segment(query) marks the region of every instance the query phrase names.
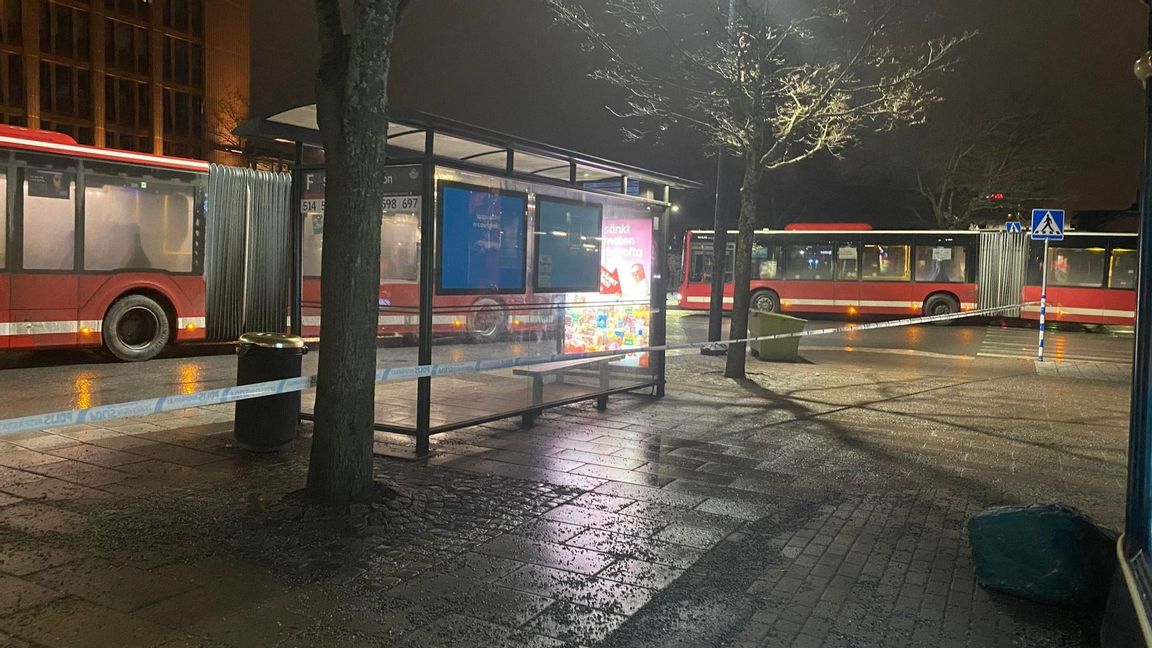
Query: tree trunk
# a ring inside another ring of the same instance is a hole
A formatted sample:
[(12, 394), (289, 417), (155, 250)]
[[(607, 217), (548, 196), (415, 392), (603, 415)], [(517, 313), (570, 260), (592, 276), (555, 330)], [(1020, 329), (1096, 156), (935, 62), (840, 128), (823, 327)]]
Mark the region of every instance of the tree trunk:
[[(759, 164), (760, 152), (751, 147), (745, 157), (745, 169), (740, 194), (741, 198), (735, 259), (733, 302), (730, 324), (729, 339), (735, 340), (747, 338), (750, 302), (750, 287), (752, 255), (762, 172)], [(746, 342), (729, 343), (726, 360), (725, 377), (743, 380), (746, 376)]]
[(367, 497), (372, 483), (377, 320), (378, 316), (380, 239), (388, 120), (387, 84), (393, 32), (399, 17), (398, 0), (356, 0), (356, 34), (344, 35), (337, 0), (316, 0), (323, 54), (317, 82), (318, 123), (325, 146), (327, 172), (326, 176), (321, 289), (323, 342), (320, 356), (313, 437), (306, 490), (315, 500), (334, 505), (344, 505)]

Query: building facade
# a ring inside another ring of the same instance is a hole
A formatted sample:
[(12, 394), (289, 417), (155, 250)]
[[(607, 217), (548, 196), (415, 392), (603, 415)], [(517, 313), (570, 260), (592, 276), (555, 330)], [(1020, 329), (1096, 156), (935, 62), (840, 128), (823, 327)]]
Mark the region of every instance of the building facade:
[(230, 134), (232, 127), (248, 114), (250, 0), (0, 0), (0, 123), (64, 132), (83, 144), (233, 163), (239, 147)]

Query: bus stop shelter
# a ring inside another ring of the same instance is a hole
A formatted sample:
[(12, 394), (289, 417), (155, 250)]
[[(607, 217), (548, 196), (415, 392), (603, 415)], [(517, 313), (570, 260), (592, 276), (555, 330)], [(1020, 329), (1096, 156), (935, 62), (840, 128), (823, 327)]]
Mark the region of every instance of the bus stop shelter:
[[(664, 395), (665, 352), (639, 350), (666, 344), (667, 256), (671, 191), (698, 188), (691, 181), (424, 114), (395, 114), (388, 131), (388, 197), (383, 204), (378, 368), (474, 363), (476, 369), (442, 377), (376, 383), (376, 427), (381, 432), (416, 437), (416, 455), (427, 454), (430, 435), (515, 416), (528, 425), (546, 407), (593, 399), (602, 407), (610, 394), (633, 391)], [(314, 104), (243, 123), (235, 132), (240, 136), (293, 143), (298, 155), (293, 174), (293, 269), (290, 323), (292, 332), (322, 339), (324, 323), (319, 274), (323, 239), (324, 167), (303, 164), (305, 147), (319, 147)], [(518, 368), (480, 370), (507, 358), (550, 358), (550, 362)], [(303, 417), (310, 417), (315, 394), (305, 394)], [(607, 352), (607, 356), (581, 360), (581, 354)]]

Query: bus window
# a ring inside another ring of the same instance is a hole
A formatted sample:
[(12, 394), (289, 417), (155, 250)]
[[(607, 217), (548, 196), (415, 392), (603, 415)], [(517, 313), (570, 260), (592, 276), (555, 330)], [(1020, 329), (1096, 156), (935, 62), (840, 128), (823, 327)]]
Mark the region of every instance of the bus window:
[(1103, 284), (1105, 265), (1105, 250), (1101, 248), (1051, 248), (1049, 251), (1048, 280), (1051, 285), (1062, 286), (1098, 287)]
[(1138, 264), (1138, 256), (1135, 249), (1113, 249), (1109, 271), (1109, 288), (1124, 289), (1134, 289), (1136, 285), (1136, 276)]
[(75, 178), (73, 173), (29, 168), (25, 172), (25, 180), (23, 192), (23, 268), (29, 270), (74, 270), (75, 248)]
[(787, 278), (795, 280), (831, 280), (833, 267), (833, 246), (829, 244), (819, 244), (817, 245), (790, 245), (787, 249)]
[(836, 279), (843, 281), (847, 280), (854, 281), (859, 280), (859, 252), (856, 244), (842, 244), (837, 245), (836, 260)]
[(704, 281), (705, 272), (711, 272), (711, 256), (702, 250), (693, 250), (691, 255), (689, 271), (689, 282), (694, 283), (700, 283)]
[(783, 251), (782, 246), (770, 246), (757, 243), (753, 247), (752, 271), (751, 275), (754, 280), (773, 280), (781, 278)]
[(916, 246), (915, 251), (916, 256), (915, 271), (915, 281), (929, 283), (961, 283), (967, 281), (967, 249), (963, 246), (941, 246)]
[(862, 272), (862, 279), (866, 281), (910, 281), (910, 248), (906, 245), (866, 244), (862, 248), (861, 260)]
[[(323, 226), (324, 214), (321, 207), (319, 211), (305, 211), (302, 216), (302, 247), (301, 270), (303, 276), (316, 277), (321, 276), (321, 266), (323, 235)], [(302, 201), (310, 204), (318, 202), (322, 205), (322, 201)]]
[(105, 271), (124, 269), (150, 269), (184, 273), (193, 271), (193, 237), (195, 194), (194, 187), (149, 180), (107, 177), (85, 174), (84, 266), (86, 270)]
[(390, 281), (418, 281), (420, 229), (418, 215), (411, 213), (398, 213), (396, 214), (385, 214), (381, 222), (381, 282)]
[(6, 269), (7, 219), (7, 173), (0, 169), (0, 202), (4, 202), (4, 208), (0, 210), (0, 270)]

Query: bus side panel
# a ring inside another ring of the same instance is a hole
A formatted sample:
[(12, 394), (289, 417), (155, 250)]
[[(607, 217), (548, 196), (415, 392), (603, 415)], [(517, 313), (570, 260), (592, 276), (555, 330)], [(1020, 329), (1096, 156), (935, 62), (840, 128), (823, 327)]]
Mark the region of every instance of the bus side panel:
[(9, 305), (10, 301), (9, 288), (9, 280), (7, 274), (0, 272), (0, 350), (9, 348), (9, 339), (11, 334), (10, 327), (10, 312)]
[(84, 345), (102, 344), (101, 329), (104, 317), (114, 302), (123, 295), (136, 292), (155, 292), (163, 295), (171, 307), (176, 318), (173, 341), (190, 341), (205, 339), (205, 283), (202, 276), (177, 276), (160, 273), (142, 273), (128, 272), (111, 274), (88, 274), (79, 276), (79, 288), (82, 301), (78, 316), (82, 324), (79, 342)]
[(771, 288), (776, 291), (780, 298), (781, 312), (812, 313), (847, 313), (850, 305), (846, 304), (841, 305), (837, 303), (835, 291), (836, 281), (818, 281), (793, 280), (771, 284)]
[[(710, 306), (711, 285), (704, 283), (691, 283), (685, 282), (681, 292), (680, 302), (679, 302), (681, 308), (694, 310), (708, 310)], [(725, 285), (725, 293), (729, 296), (725, 298), (725, 310), (731, 309), (731, 285)]]
[[(1047, 299), (1048, 304), (1046, 318), (1050, 320), (1091, 324), (1132, 325), (1135, 321), (1135, 291), (1126, 290), (1095, 288), (1055, 287), (1049, 285)], [(1025, 319), (1039, 320), (1040, 286), (1027, 285), (1022, 289), (1024, 302), (1032, 302), (1023, 307), (1021, 317)]]
[(28, 348), (72, 346), (77, 344), (78, 329), (76, 301), (77, 303), (78, 277), (73, 274), (11, 274), (9, 278), (11, 330), (9, 348)]

